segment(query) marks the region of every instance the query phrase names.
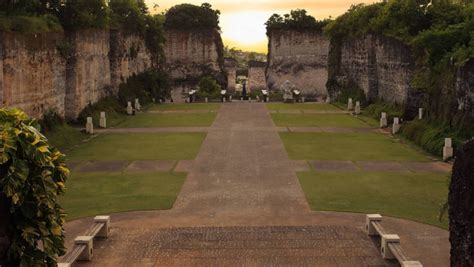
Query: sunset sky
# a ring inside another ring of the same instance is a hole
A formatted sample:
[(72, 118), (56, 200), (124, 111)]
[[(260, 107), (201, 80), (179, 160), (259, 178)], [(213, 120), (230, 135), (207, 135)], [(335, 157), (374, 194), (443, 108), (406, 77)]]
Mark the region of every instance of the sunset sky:
[[(183, 1), (161, 0), (146, 0), (152, 12), (161, 12), (177, 4), (188, 3), (199, 5), (204, 2), (208, 2), (215, 8), (219, 9), (221, 13), (220, 25), (222, 29), (222, 35), (225, 45), (248, 51), (253, 51), (266, 52), (267, 48), (267, 41), (264, 24), (269, 17), (274, 13), (283, 14), (298, 8), (305, 9), (317, 19), (323, 19), (331, 16), (336, 17), (344, 13), (352, 4), (378, 2), (375, 0), (322, 0), (302, 1), (298, 0), (294, 1), (288, 0), (216, 0), (212, 1), (194, 0)], [(155, 4), (159, 4), (158, 8), (153, 9)]]

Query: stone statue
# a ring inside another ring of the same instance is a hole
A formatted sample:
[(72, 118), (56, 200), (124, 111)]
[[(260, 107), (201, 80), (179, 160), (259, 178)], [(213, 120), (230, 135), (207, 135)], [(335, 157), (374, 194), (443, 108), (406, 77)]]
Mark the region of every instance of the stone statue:
[(283, 92), (283, 98), (284, 102), (292, 102), (293, 100), (293, 90), (295, 86), (288, 80), (286, 80), (281, 86), (280, 90)]

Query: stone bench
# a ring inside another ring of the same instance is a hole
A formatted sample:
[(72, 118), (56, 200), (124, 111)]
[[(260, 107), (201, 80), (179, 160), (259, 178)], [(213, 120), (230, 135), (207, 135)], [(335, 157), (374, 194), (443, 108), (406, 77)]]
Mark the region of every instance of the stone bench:
[(94, 219), (94, 223), (85, 231), (84, 235), (76, 237), (73, 248), (62, 258), (58, 264), (58, 267), (71, 267), (75, 261), (91, 261), (93, 254), (93, 242), (94, 238), (107, 238), (109, 233), (110, 220), (110, 216), (96, 216)]
[(369, 236), (380, 236), (381, 240), (381, 244), (380, 251), (384, 259), (394, 260), (393, 259), (398, 261), (401, 267), (422, 267), (421, 262), (417, 261), (410, 260), (402, 248), (400, 242), (400, 237), (395, 234), (389, 234), (382, 226), (382, 216), (379, 214), (367, 214), (366, 217), (366, 230)]

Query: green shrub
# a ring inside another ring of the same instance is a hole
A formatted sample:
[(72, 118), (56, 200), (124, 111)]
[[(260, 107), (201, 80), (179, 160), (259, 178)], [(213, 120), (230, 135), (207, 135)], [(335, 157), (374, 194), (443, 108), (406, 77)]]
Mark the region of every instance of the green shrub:
[(106, 112), (107, 123), (109, 126), (113, 126), (123, 121), (123, 117), (126, 115), (125, 111), (125, 106), (120, 103), (117, 97), (112, 96), (108, 96), (101, 99), (97, 102), (93, 104), (86, 106), (80, 113), (77, 120), (80, 124), (84, 125), (87, 121), (87, 117), (92, 117), (94, 125), (99, 125), (100, 112)]
[(58, 31), (62, 31), (62, 27), (58, 20), (55, 16), (47, 14), (48, 15), (36, 16), (25, 16), (21, 15), (17, 16), (0, 16), (0, 31), (10, 32), (33, 33), (45, 32)]
[(118, 96), (120, 103), (125, 107), (129, 101), (133, 104), (135, 99), (139, 99), (141, 104), (146, 104), (152, 102), (153, 97), (157, 100), (161, 98), (162, 99), (169, 98), (171, 94), (171, 90), (169, 82), (169, 78), (167, 74), (163, 72), (155, 70), (150, 70), (140, 74), (129, 77), (126, 83), (121, 84), (119, 88), (119, 92)]
[(265, 24), (266, 25), (267, 35), (269, 35), (274, 31), (281, 31), (294, 30), (298, 31), (309, 30), (313, 30), (322, 31), (324, 27), (328, 24), (330, 20), (324, 20), (320, 21), (316, 20), (313, 16), (307, 14), (307, 11), (303, 9), (297, 9), (295, 10), (291, 10), (290, 14), (286, 14), (282, 16), (278, 14), (274, 14), (269, 18)]
[(377, 120), (381, 119), (381, 114), (382, 112), (386, 112), (388, 121), (393, 121), (393, 118), (398, 117), (402, 117), (403, 113), (403, 112), (402, 108), (396, 105), (387, 103), (373, 103), (375, 104), (371, 104), (364, 109), (364, 113), (369, 116)]
[(453, 142), (453, 147), (459, 147), (463, 142), (469, 138), (461, 133), (460, 131), (449, 127), (450, 126), (434, 125), (424, 120), (413, 120), (403, 124), (400, 130), (400, 134), (411, 141), (420, 146), (425, 150), (433, 155), (442, 156), (443, 147), (445, 138), (452, 138)]
[(209, 76), (206, 76), (202, 78), (201, 79), (198, 86), (199, 86), (199, 91), (198, 89), (197, 96), (200, 98), (206, 98), (213, 99), (218, 98), (221, 96), (220, 91), (221, 93), (221, 88), (219, 84), (216, 81), (216, 80)]
[(211, 5), (207, 3), (204, 3), (200, 6), (189, 4), (182, 4), (174, 6), (168, 10), (166, 14), (165, 27), (167, 28), (184, 30), (188, 31), (192, 29), (198, 30), (219, 29), (219, 21), (220, 11), (212, 9)]
[(64, 193), (65, 182), (69, 173), (65, 163), (65, 157), (55, 148), (49, 144), (47, 139), (39, 132), (39, 125), (35, 120), (29, 119), (25, 113), (15, 109), (11, 110), (0, 109), (0, 129), (1, 133), (0, 144), (0, 197), (3, 203), (5, 198), (9, 206), (7, 233), (10, 243), (7, 254), (8, 260), (8, 266), (56, 266), (56, 256), (63, 255), (65, 251), (64, 242), (64, 232), (63, 225), (65, 221), (65, 213), (58, 203), (57, 197)]

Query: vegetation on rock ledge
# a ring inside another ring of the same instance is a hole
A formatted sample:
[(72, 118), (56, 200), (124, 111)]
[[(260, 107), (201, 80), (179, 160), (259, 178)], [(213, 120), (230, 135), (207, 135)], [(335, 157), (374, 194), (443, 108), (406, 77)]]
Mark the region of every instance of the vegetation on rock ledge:
[(270, 35), (272, 32), (277, 31), (293, 30), (298, 31), (309, 30), (313, 30), (322, 31), (325, 25), (331, 21), (327, 19), (319, 21), (312, 16), (308, 15), (306, 10), (302, 9), (298, 9), (296, 10), (292, 10), (289, 14), (285, 14), (282, 16), (278, 14), (274, 14), (269, 18), (265, 24), (267, 31), (267, 35)]
[(189, 4), (183, 4), (177, 5), (169, 9), (166, 15), (165, 26), (166, 28), (184, 30), (203, 30), (216, 29), (220, 30), (219, 21), (220, 11), (212, 9), (211, 5), (207, 3), (204, 3), (200, 6)]

